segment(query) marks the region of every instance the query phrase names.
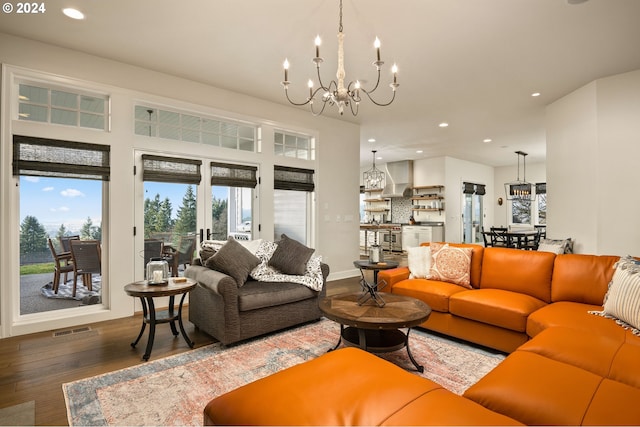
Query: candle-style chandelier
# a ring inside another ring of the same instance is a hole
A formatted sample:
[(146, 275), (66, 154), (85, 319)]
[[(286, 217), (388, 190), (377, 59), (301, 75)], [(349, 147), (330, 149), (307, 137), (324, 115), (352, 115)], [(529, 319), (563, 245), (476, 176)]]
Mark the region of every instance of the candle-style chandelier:
[[(358, 80), (349, 82), (345, 88), (344, 49), (344, 37), (342, 19), (342, 11), (343, 7), (342, 0), (340, 0), (339, 7), (338, 52), (338, 59), (337, 82), (332, 79), (327, 86), (322, 82), (320, 71), (320, 65), (323, 61), (320, 52), (321, 39), (318, 35), (315, 40), (315, 56), (312, 60), (316, 65), (319, 87), (314, 90), (314, 84), (312, 80), (308, 80), (309, 96), (304, 102), (293, 102), (289, 96), (288, 91), (289, 84), (288, 73), (290, 64), (286, 58), (284, 62), (284, 79), (282, 83), (287, 98), (290, 103), (297, 106), (309, 105), (313, 116), (322, 114), (327, 104), (336, 105), (341, 116), (344, 112), (345, 107), (349, 107), (353, 115), (357, 116), (362, 92), (377, 106), (387, 106), (394, 102), (396, 91), (399, 85), (397, 81), (397, 64), (392, 65), (393, 81), (390, 85), (392, 92), (391, 100), (385, 103), (378, 102), (372, 98), (372, 94), (379, 87), (381, 72), (381, 66), (385, 63), (381, 60), (380, 51), (380, 40), (376, 37), (374, 44), (376, 51), (376, 59), (373, 63), (377, 71), (377, 80), (375, 86), (370, 91), (363, 88)], [(321, 93), (322, 108), (318, 111), (314, 110), (314, 101), (318, 93)]]
[[(526, 181), (526, 159), (527, 153), (520, 151), (515, 152), (518, 156), (518, 166), (517, 173), (518, 173), (516, 181), (505, 183), (505, 191), (507, 200), (518, 200), (523, 201), (532, 199), (532, 184)], [(520, 181), (520, 157), (522, 157), (523, 163), (523, 179)]]

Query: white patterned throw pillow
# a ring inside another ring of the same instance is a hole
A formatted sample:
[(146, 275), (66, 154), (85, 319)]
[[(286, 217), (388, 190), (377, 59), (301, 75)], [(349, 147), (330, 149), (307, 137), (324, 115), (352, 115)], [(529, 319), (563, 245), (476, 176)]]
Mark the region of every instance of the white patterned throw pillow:
[(619, 324), (626, 329), (630, 329), (635, 335), (640, 335), (640, 262), (629, 256), (620, 259), (615, 266), (615, 271), (604, 299), (604, 311), (590, 311), (590, 313), (613, 319)]

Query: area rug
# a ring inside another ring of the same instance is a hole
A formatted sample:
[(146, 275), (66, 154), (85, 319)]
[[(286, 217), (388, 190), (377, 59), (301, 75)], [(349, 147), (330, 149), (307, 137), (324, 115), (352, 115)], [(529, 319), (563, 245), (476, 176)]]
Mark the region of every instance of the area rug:
[(95, 274), (92, 278), (92, 291), (82, 284), (82, 279), (78, 278), (76, 289), (76, 297), (72, 296), (73, 290), (73, 278), (64, 283), (60, 283), (57, 294), (53, 292), (53, 283), (50, 282), (41, 288), (41, 293), (47, 298), (70, 299), (81, 301), (88, 301), (84, 304), (94, 304), (99, 302), (101, 286), (101, 276)]
[[(69, 426), (93, 425), (202, 425), (204, 407), (209, 400), (233, 389), (286, 368), (320, 356), (336, 345), (340, 329), (337, 323), (324, 319), (317, 322), (227, 348), (218, 343), (117, 371), (63, 385)], [(426, 367), (423, 375), (416, 372), (404, 349), (381, 356), (416, 374), (429, 378), (455, 393), (460, 394), (504, 359), (503, 355), (456, 342), (418, 330), (412, 330), (410, 340), (412, 352), (417, 361)]]

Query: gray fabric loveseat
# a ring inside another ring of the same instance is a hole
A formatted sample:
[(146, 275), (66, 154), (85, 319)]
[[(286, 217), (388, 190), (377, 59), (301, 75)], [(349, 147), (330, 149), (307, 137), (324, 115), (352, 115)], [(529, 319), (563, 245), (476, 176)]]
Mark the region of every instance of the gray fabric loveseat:
[(199, 282), (189, 296), (189, 320), (198, 328), (226, 345), (306, 322), (319, 319), (322, 315), (318, 307), (318, 298), (323, 293), (329, 268), (318, 256), (312, 257), (313, 250), (283, 235), (283, 239), (276, 243), (265, 241), (238, 242), (230, 238), (225, 244), (215, 243), (208, 246), (203, 242), (199, 260), (185, 270), (185, 276)]

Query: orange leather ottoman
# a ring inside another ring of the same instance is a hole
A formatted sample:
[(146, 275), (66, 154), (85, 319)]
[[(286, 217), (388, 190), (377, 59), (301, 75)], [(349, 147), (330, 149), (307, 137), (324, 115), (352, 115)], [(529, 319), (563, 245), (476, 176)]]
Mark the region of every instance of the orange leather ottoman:
[(452, 425), (520, 425), (516, 421), (491, 411), (473, 402), (444, 389), (436, 383), (420, 377), (367, 352), (354, 348), (342, 348), (302, 364), (292, 367), (246, 385), (216, 398), (209, 402), (204, 411), (204, 425)]

